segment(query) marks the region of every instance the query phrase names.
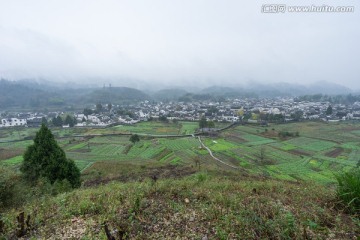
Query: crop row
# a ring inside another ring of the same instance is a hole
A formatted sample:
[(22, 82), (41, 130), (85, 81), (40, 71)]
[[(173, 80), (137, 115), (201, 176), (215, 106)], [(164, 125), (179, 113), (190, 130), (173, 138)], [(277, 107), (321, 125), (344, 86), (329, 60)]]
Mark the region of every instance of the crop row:
[(296, 146), (305, 150), (316, 151), (316, 152), (321, 151), (325, 151), (323, 150), (329, 149), (337, 145), (336, 143), (322, 140), (308, 138), (302, 137), (297, 137), (299, 138), (294, 138), (289, 140), (285, 142), (287, 144)]
[(199, 143), (197, 139), (193, 138), (183, 138), (179, 139), (175, 139), (171, 140), (167, 139), (163, 139), (161, 140), (161, 144), (172, 150), (176, 150), (189, 149), (200, 146), (199, 145)]

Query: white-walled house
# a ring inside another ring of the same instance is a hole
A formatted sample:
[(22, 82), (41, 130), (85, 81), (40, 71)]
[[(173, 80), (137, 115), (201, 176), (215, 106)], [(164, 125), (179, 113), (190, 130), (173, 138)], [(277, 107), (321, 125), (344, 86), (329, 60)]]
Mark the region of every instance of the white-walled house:
[(77, 122), (82, 122), (82, 121), (84, 118), (87, 122), (88, 119), (86, 115), (84, 114), (75, 114), (75, 115)]
[(27, 122), (26, 119), (14, 118), (5, 118), (1, 120), (0, 127), (7, 127), (22, 126), (26, 126)]
[(89, 115), (87, 119), (89, 121), (93, 123), (100, 124), (101, 122), (101, 121), (97, 116), (93, 115)]

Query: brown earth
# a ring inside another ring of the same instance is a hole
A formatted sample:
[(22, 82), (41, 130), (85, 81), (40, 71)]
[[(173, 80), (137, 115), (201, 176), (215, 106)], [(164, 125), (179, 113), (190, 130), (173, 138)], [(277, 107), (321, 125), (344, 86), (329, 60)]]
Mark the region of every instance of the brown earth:
[[(179, 178), (193, 174), (197, 171), (195, 168), (188, 166), (167, 165), (165, 166), (149, 168), (146, 168), (139, 172), (130, 172), (113, 176), (106, 177), (87, 180), (83, 183), (84, 187), (90, 187), (108, 183), (112, 181), (119, 181), (123, 182), (136, 181), (142, 181), (149, 178), (154, 179), (160, 179), (175, 178)], [(92, 167), (96, 167), (96, 163), (94, 163)]]
[(21, 155), (24, 151), (20, 149), (4, 149), (0, 148), (0, 160), (3, 160), (7, 159)]
[(311, 154), (305, 151), (298, 149), (295, 149), (287, 151), (296, 155), (300, 155), (300, 156), (302, 155), (307, 156), (311, 156)]
[(343, 148), (335, 148), (335, 149), (326, 153), (325, 152), (325, 156), (335, 158), (339, 156), (344, 150)]

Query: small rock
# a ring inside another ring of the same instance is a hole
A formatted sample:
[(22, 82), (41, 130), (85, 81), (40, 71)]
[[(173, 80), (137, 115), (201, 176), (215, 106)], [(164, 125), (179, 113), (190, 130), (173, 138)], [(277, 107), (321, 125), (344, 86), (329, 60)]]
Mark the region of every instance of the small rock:
[(190, 203), (190, 200), (187, 198), (185, 198), (184, 202), (185, 200), (185, 203)]

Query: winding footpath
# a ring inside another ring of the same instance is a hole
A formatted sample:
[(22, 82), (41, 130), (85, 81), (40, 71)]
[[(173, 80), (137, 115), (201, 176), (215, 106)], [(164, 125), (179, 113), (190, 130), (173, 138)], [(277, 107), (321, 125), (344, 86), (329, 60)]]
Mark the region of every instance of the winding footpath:
[(211, 150), (206, 146), (204, 144), (201, 140), (201, 138), (202, 137), (198, 136), (198, 139), (202, 147), (206, 149), (209, 153), (212, 158), (217, 161), (231, 168), (235, 169), (239, 169), (238, 167), (231, 165), (225, 162), (214, 156)]

